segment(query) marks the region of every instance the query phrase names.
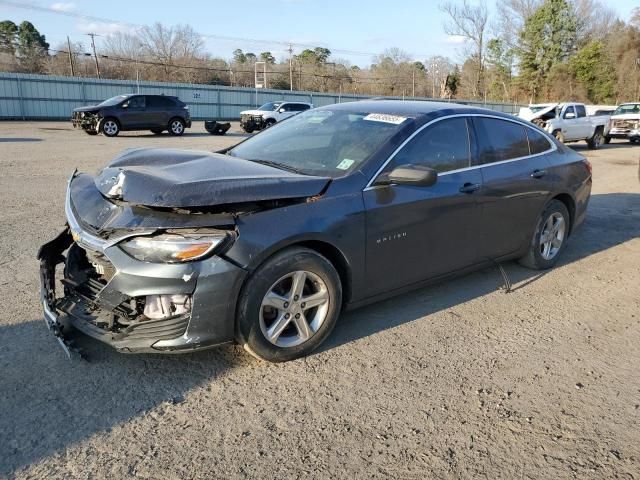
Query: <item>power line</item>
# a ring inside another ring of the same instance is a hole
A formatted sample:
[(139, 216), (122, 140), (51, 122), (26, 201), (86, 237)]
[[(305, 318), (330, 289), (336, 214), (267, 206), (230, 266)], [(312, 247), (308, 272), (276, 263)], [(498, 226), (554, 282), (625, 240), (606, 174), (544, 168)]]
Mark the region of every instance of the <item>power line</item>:
[[(228, 73), (230, 68), (223, 68), (166, 63), (148, 60), (142, 60), (126, 57), (121, 57), (101, 54), (97, 56), (102, 59), (126, 63), (137, 63), (145, 65), (183, 69)], [(369, 76), (364, 79), (354, 79), (345, 72), (344, 76), (332, 74), (326, 74), (306, 72), (300, 72), (299, 76), (343, 80), (350, 79), (359, 84), (401, 85), (412, 85), (414, 79), (407, 77), (393, 77), (397, 80), (404, 80), (387, 83), (381, 82), (389, 82), (389, 80), (383, 77), (373, 77)], [(232, 74), (244, 73), (255, 74), (254, 70), (243, 70), (235, 69)], [(286, 75), (285, 72), (274, 70), (266, 70), (266, 74)], [(69, 52), (65, 50), (50, 49), (49, 52), (68, 54)], [(93, 56), (90, 52), (84, 53), (77, 53), (74, 55)]]
[[(91, 15), (73, 11), (67, 11), (59, 10), (30, 3), (25, 3), (8, 0), (0, 0), (0, 4), (18, 8), (59, 15), (86, 20), (94, 22), (113, 23), (136, 29), (146, 26), (125, 21), (116, 20), (104, 17)], [(257, 44), (278, 45), (286, 47), (293, 46), (306, 49), (310, 49), (318, 47), (318, 45), (299, 43), (281, 40), (270, 40), (212, 34), (198, 34), (202, 37), (220, 40)], [(380, 54), (380, 52), (367, 52), (345, 49), (329, 49), (333, 53), (354, 56), (363, 56), (374, 57)], [(427, 57), (432, 54), (414, 54), (413, 57)]]

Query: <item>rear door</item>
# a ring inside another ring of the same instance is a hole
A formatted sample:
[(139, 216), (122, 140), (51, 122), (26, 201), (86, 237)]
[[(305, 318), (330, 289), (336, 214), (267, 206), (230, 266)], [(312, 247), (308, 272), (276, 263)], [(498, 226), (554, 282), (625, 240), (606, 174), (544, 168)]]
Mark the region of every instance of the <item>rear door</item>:
[(399, 165), (410, 164), (424, 165), (437, 170), (440, 174), (436, 184), (429, 187), (401, 185), (371, 186), (363, 192), (366, 211), (366, 265), (369, 295), (374, 295), (456, 270), (474, 263), (477, 259), (476, 240), (475, 236), (479, 223), (478, 206), (475, 193), (481, 186), (481, 175), (479, 169), (470, 168), (470, 131), (466, 117), (457, 117), (438, 121), (422, 130), (395, 155), (382, 171), (381, 176)]
[(483, 187), (478, 196), (482, 216), (481, 227), (478, 231), (478, 243), (479, 255), (485, 259), (495, 259), (517, 252), (529, 241), (539, 214), (548, 199), (553, 186), (552, 176), (548, 172), (550, 165), (547, 154), (555, 149), (550, 140), (540, 132), (518, 122), (492, 117), (478, 116), (473, 119), (477, 142), (477, 154), (475, 161), (481, 168)]
[(175, 108), (174, 103), (170, 98), (154, 95), (146, 96), (147, 117), (148, 127), (161, 127), (165, 128), (168, 126), (169, 118), (171, 110)]

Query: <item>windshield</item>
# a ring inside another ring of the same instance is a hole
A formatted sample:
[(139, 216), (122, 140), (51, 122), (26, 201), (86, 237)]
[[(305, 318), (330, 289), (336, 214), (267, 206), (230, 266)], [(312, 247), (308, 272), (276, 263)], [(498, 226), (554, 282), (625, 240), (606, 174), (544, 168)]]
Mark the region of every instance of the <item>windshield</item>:
[(623, 105), (620, 105), (615, 111), (613, 115), (632, 114), (639, 114), (640, 112), (640, 104), (627, 104)]
[(125, 95), (120, 95), (108, 99), (97, 105), (100, 106), (111, 106), (116, 105), (125, 100), (128, 97)]
[(281, 102), (269, 102), (265, 104), (258, 108), (258, 110), (263, 111), (274, 111), (283, 103)]
[(243, 142), (227, 153), (232, 156), (265, 163), (306, 174), (339, 177), (355, 170), (397, 132), (410, 123), (411, 119), (397, 116), (321, 109), (307, 111), (278, 124)]

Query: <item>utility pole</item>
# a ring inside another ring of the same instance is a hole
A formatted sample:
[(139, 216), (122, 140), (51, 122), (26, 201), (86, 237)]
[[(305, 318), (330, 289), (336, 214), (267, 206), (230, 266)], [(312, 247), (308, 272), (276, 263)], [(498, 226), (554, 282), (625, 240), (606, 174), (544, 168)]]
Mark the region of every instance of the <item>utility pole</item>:
[(87, 35), (91, 37), (91, 40), (94, 57), (95, 61), (97, 78), (100, 79), (101, 77), (99, 67), (98, 57), (97, 57), (94, 39), (95, 36), (100, 36), (94, 33), (87, 33)]
[(293, 89), (293, 77), (292, 62), (292, 58), (293, 48), (291, 43), (289, 43), (289, 49), (288, 47), (289, 57), (289, 63), (290, 83), (290, 91), (294, 90)]
[(412, 97), (416, 98), (415, 97), (415, 65), (412, 70)]
[(70, 43), (69, 36), (67, 36), (68, 54), (69, 64), (70, 66), (71, 76), (75, 76), (74, 66), (73, 61), (71, 47)]

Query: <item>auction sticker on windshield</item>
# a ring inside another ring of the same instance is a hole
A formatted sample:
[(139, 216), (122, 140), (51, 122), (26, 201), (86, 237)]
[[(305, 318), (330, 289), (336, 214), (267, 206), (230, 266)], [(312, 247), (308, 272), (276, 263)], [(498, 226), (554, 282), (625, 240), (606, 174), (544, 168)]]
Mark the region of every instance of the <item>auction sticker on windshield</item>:
[(408, 118), (400, 116), (393, 115), (372, 113), (364, 117), (363, 120), (375, 121), (380, 122), (389, 123), (398, 125), (404, 122)]

